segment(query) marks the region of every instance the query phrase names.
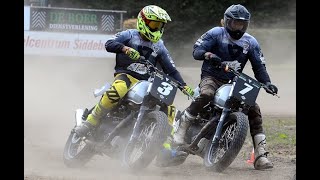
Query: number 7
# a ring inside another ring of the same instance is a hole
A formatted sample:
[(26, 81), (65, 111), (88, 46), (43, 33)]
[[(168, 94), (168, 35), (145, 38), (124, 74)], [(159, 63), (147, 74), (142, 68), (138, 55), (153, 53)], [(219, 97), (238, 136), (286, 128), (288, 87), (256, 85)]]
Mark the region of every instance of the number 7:
[(250, 85), (246, 83), (243, 84), (246, 86), (248, 86), (243, 89), (244, 90), (239, 91), (239, 93), (243, 95), (247, 93), (248, 92), (254, 88)]

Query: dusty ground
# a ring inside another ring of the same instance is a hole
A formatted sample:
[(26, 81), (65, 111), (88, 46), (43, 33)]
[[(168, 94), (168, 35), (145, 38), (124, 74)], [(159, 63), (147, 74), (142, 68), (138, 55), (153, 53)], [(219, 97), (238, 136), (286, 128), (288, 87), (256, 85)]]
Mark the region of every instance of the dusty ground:
[[(296, 169), (295, 155), (277, 154), (271, 153), (270, 158), (276, 166), (271, 170), (261, 171), (254, 170), (252, 165), (246, 163), (247, 156), (240, 155), (223, 173), (215, 173), (206, 171), (202, 165), (202, 160), (194, 156), (190, 156), (185, 163), (177, 167), (159, 169), (152, 164), (142, 172), (131, 173), (123, 170), (117, 162), (106, 157), (96, 156), (82, 169), (69, 169), (62, 163), (63, 146), (74, 123), (74, 110), (78, 108), (92, 107), (97, 101), (92, 94), (94, 88), (98, 88), (106, 81), (111, 81), (114, 64), (114, 60), (82, 59), (41, 57), (29, 57), (24, 60), (24, 129), (24, 171), (25, 179), (138, 179), (156, 180), (161, 179), (210, 179), (265, 180), (270, 179), (275, 180), (292, 179)], [(278, 85), (280, 98), (273, 97), (262, 91), (258, 101), (265, 116), (280, 117), (296, 117), (296, 79), (295, 54), (293, 58), (268, 64), (268, 69), (274, 84)], [(197, 85), (199, 78), (199, 67), (178, 67), (186, 81), (192, 86)], [(179, 92), (178, 93), (175, 103), (181, 110), (190, 104), (188, 99)], [(241, 154), (249, 154), (251, 147), (248, 143), (242, 150)], [(247, 68), (246, 72), (250, 73), (251, 69)]]

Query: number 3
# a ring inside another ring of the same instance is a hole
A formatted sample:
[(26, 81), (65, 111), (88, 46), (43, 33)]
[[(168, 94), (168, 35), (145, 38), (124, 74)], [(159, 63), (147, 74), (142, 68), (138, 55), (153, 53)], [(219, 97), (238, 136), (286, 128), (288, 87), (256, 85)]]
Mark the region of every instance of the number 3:
[(167, 96), (168, 94), (169, 96), (170, 92), (173, 88), (170, 84), (166, 82), (162, 82), (161, 85), (163, 85), (163, 87), (159, 87), (158, 86), (157, 91), (163, 95)]

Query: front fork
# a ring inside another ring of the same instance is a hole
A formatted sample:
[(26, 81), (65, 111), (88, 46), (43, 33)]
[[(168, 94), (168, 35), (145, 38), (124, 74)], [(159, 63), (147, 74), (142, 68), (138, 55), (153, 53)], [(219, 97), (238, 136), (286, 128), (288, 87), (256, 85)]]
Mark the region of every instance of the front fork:
[(133, 131), (130, 137), (129, 141), (131, 141), (137, 138), (139, 134), (140, 130), (140, 124), (144, 116), (147, 109), (148, 109), (147, 106), (143, 105), (141, 105), (138, 116), (137, 117), (136, 121), (133, 128)]
[(218, 122), (218, 124), (213, 138), (211, 143), (213, 144), (214, 148), (218, 147), (219, 141), (221, 137), (223, 126), (225, 124), (226, 118), (229, 114), (230, 113), (230, 109), (226, 108), (223, 108), (222, 113)]
[(223, 109), (219, 120), (218, 123), (214, 136), (211, 142), (214, 148), (217, 148), (220, 140), (223, 126), (225, 124), (226, 118), (229, 114), (230, 114), (232, 101), (230, 97), (232, 96), (236, 81), (233, 81), (231, 89), (228, 96), (228, 100), (225, 103), (225, 105)]
[(157, 106), (157, 101), (151, 96), (145, 96), (144, 100), (143, 101), (141, 107), (140, 105), (139, 113), (137, 117), (136, 121), (133, 128), (133, 131), (130, 137), (129, 141), (135, 140), (139, 135), (140, 133), (140, 126), (141, 122), (145, 116), (145, 115), (149, 110), (150, 112), (150, 107), (153, 107), (155, 104), (156, 109), (154, 110), (160, 110), (160, 106), (158, 104)]

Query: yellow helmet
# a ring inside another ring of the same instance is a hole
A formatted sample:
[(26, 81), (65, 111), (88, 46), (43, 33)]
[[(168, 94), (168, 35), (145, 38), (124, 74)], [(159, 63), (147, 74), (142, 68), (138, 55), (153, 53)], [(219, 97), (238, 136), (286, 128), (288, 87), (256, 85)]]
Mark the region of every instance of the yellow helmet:
[(148, 5), (143, 8), (139, 13), (137, 19), (137, 28), (141, 34), (143, 34), (146, 38), (155, 43), (159, 41), (161, 39), (164, 29), (165, 24), (169, 21), (171, 21), (170, 17), (165, 10), (155, 5)]

